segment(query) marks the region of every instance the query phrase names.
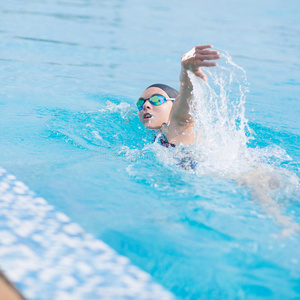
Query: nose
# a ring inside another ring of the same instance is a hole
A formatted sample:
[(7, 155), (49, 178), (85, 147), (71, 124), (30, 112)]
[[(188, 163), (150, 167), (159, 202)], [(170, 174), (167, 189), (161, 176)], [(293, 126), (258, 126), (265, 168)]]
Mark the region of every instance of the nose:
[(145, 108), (150, 109), (151, 109), (151, 103), (147, 100), (146, 100), (143, 106), (144, 110)]

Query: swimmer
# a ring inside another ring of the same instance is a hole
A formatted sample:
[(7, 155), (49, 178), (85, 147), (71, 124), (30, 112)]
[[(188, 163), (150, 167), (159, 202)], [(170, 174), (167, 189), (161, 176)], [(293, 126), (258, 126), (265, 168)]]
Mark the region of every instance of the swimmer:
[(216, 60), (221, 58), (217, 50), (210, 50), (213, 45), (204, 45), (195, 47), (181, 57), (181, 63), (182, 68), (180, 76), (180, 92), (178, 93), (175, 89), (163, 84), (155, 84), (151, 85), (145, 90), (137, 101), (137, 105), (139, 112), (139, 121), (147, 128), (157, 130), (163, 133), (166, 139), (160, 139), (160, 143), (165, 146), (174, 146), (180, 143), (187, 145), (192, 144), (195, 138), (195, 134), (193, 129), (194, 125), (193, 119), (189, 113), (189, 106), (192, 96), (193, 87), (187, 73), (188, 70), (192, 71), (195, 75), (207, 81), (206, 75), (202, 72), (201, 67), (213, 67), (218, 64), (215, 62), (211, 62), (211, 60)]
[[(218, 51), (210, 49), (212, 45), (204, 45), (202, 46), (197, 46), (182, 56), (181, 62), (182, 68), (180, 76), (180, 92), (164, 84), (154, 84), (149, 86), (142, 94), (137, 103), (140, 122), (147, 128), (156, 130), (162, 134), (157, 137), (159, 143), (166, 147), (174, 147), (180, 143), (187, 145), (194, 143), (195, 138), (194, 125), (194, 121), (189, 112), (189, 106), (192, 99), (193, 86), (186, 71), (191, 71), (198, 77), (207, 82), (207, 78), (200, 68), (204, 67), (212, 67), (217, 66), (217, 62), (212, 62), (221, 58)], [(248, 171), (240, 173), (226, 173), (226, 178), (234, 180), (243, 186), (250, 190), (250, 199), (257, 201), (265, 212), (272, 215), (280, 226), (282, 226), (281, 236), (289, 236), (300, 231), (300, 226), (291, 218), (285, 215), (284, 210), (272, 196), (272, 192), (281, 188), (280, 184), (284, 182), (284, 173), (267, 165), (250, 163)], [(185, 156), (181, 157), (178, 165), (186, 170), (193, 170), (197, 167), (197, 162), (192, 155)]]

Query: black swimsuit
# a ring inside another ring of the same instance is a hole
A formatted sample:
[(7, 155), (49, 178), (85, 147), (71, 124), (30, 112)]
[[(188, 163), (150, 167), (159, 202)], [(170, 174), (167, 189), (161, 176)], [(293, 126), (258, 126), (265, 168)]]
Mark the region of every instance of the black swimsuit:
[[(158, 137), (158, 142), (163, 146), (167, 148), (172, 147), (176, 147), (176, 145), (168, 142), (168, 141), (165, 135), (163, 135), (163, 134)], [(156, 135), (154, 141), (155, 139), (156, 141), (157, 137)]]
[[(185, 150), (182, 151), (185, 151), (187, 155), (183, 157), (179, 158), (177, 158), (178, 162), (177, 165), (181, 167), (186, 170), (195, 170), (198, 163), (197, 162), (193, 157), (191, 157), (189, 152)], [(155, 136), (154, 141), (158, 140), (158, 143), (167, 148), (174, 147), (176, 147), (176, 145), (168, 142), (168, 141), (165, 135), (163, 134), (159, 134), (161, 135)]]

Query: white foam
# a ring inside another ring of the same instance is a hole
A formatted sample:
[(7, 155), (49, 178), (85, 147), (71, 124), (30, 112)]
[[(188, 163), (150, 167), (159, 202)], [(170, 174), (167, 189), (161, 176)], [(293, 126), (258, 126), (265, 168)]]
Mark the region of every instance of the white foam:
[[(292, 172), (280, 167), (280, 163), (292, 160), (286, 151), (278, 146), (269, 146), (263, 149), (252, 149), (248, 147), (248, 142), (252, 137), (245, 114), (245, 103), (248, 86), (245, 71), (234, 63), (228, 54), (224, 53), (219, 67), (204, 69), (208, 76), (208, 83), (199, 78), (191, 72), (187, 72), (193, 85), (193, 94), (190, 103), (190, 113), (194, 120), (196, 138), (194, 144), (186, 147), (182, 145), (172, 149), (166, 149), (162, 147), (155, 149), (157, 157), (166, 164), (180, 165), (185, 170), (193, 172), (198, 176), (207, 175), (236, 181), (240, 185), (249, 190), (251, 199), (257, 200), (266, 212), (271, 214), (286, 230), (295, 232), (299, 226), (284, 216), (278, 204), (280, 200), (291, 196), (295, 191), (299, 190), (299, 178)], [(185, 163), (178, 163), (180, 160)]]

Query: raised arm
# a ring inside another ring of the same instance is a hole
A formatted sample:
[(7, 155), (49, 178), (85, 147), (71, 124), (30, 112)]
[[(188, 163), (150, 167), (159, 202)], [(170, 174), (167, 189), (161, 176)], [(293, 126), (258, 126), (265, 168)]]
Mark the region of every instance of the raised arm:
[(182, 56), (181, 63), (182, 68), (180, 76), (180, 81), (181, 83), (179, 95), (176, 100), (171, 111), (166, 135), (169, 142), (175, 144), (183, 143), (186, 144), (191, 144), (194, 140), (194, 135), (193, 128), (194, 122), (189, 112), (189, 104), (193, 87), (187, 73), (188, 70), (192, 71), (197, 76), (206, 81), (207, 79), (206, 75), (202, 72), (201, 67), (213, 67), (218, 64), (215, 62), (210, 62), (210, 60), (215, 60), (221, 58), (217, 50), (206, 50), (213, 47), (210, 45), (203, 45), (201, 46), (197, 46)]

